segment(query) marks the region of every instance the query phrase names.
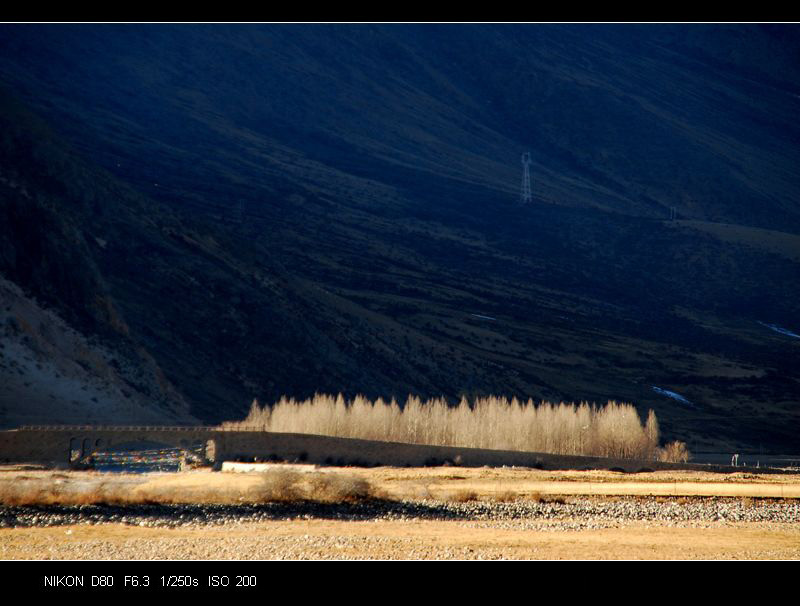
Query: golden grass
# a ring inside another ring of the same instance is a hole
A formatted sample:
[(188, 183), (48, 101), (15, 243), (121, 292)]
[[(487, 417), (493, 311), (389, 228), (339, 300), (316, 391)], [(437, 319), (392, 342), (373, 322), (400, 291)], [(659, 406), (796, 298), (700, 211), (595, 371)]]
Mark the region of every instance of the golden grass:
[(149, 496), (136, 495), (122, 486), (110, 486), (103, 484), (98, 486), (84, 487), (71, 486), (65, 489), (58, 485), (43, 486), (39, 483), (27, 482), (20, 482), (9, 485), (5, 484), (0, 489), (0, 504), (8, 506), (85, 505), (116, 505), (137, 504), (157, 502), (174, 502), (164, 494), (162, 499)]
[[(653, 495), (664, 502), (695, 495), (746, 498), (799, 498), (800, 475), (769, 474), (756, 476), (754, 481), (749, 474), (715, 474), (708, 472), (667, 471), (642, 474), (621, 474), (605, 471), (541, 471), (533, 469), (499, 468), (460, 468), (457, 475), (447, 468), (387, 468), (359, 469), (330, 468), (323, 472), (300, 474), (311, 479), (306, 483), (295, 475), (282, 482), (296, 493), (292, 498), (330, 502), (356, 501), (362, 498), (448, 500), (453, 494), (474, 492), (479, 500), (503, 501), (517, 499), (547, 501), (558, 495), (600, 495), (604, 498), (615, 498), (619, 495)], [(88, 471), (63, 474), (46, 471), (20, 473), (0, 470), (0, 505), (183, 503), (241, 504), (267, 502), (271, 494), (273, 503), (288, 495), (277, 480), (274, 489), (264, 488), (268, 474), (281, 469), (263, 473), (216, 473), (200, 470), (169, 474), (100, 474)], [(367, 493), (362, 478), (370, 486)]]
[(301, 473), (289, 470), (274, 470), (263, 473), (260, 483), (255, 487), (242, 488), (233, 483), (229, 486), (211, 485), (199, 488), (176, 485), (149, 486), (143, 485), (133, 487), (117, 478), (100, 481), (77, 481), (61, 484), (45, 478), (0, 483), (0, 505), (10, 506), (85, 505), (122, 505), (200, 503), (231, 504), (246, 502), (281, 502), (285, 503), (306, 501), (328, 503), (351, 503), (384, 497), (366, 478), (354, 474), (342, 473)]

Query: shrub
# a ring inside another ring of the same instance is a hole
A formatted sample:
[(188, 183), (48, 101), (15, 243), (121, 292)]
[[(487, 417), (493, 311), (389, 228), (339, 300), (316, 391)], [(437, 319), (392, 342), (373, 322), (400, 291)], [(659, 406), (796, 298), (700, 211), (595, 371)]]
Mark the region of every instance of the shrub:
[(503, 491), (493, 495), (493, 501), (504, 503), (515, 502), (519, 496), (515, 492), (508, 490)]
[(455, 502), (461, 503), (468, 502), (473, 502), (478, 500), (478, 495), (475, 491), (471, 490), (461, 490), (452, 494), (451, 494), (448, 500)]
[(326, 502), (357, 502), (367, 500), (373, 497), (373, 491), (369, 482), (362, 477), (354, 475), (346, 475), (335, 473), (320, 473), (311, 475), (309, 479), (311, 500)]
[(302, 491), (300, 487), (301, 474), (297, 472), (288, 470), (273, 470), (265, 472), (260, 489), (260, 500), (267, 502), (294, 502), (302, 499)]
[(683, 463), (687, 463), (690, 457), (690, 453), (685, 443), (678, 441), (673, 441), (658, 450), (658, 460), (662, 462)]
[(309, 501), (331, 503), (347, 502), (352, 503), (377, 498), (377, 494), (366, 479), (357, 475), (325, 472), (304, 473), (288, 470), (273, 470), (265, 472), (259, 493), (259, 499), (263, 502), (288, 502)]
[(548, 495), (543, 495), (538, 491), (532, 493), (526, 497), (528, 501), (529, 500), (538, 503), (542, 503), (546, 504), (551, 503), (560, 504), (564, 504), (567, 502), (563, 496), (555, 495), (556, 496)]

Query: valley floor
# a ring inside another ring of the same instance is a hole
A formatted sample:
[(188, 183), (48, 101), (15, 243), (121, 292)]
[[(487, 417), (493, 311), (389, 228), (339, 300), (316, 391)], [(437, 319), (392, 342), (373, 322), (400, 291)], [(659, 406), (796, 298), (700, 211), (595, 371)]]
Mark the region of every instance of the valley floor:
[(505, 522), (481, 523), (462, 521), (407, 520), (339, 521), (310, 519), (256, 523), (240, 522), (233, 527), (161, 528), (142, 528), (119, 524), (0, 530), (0, 555), (1, 559), (72, 560), (346, 560), (450, 560), (695, 560), (800, 560), (800, 529), (797, 524), (718, 523), (702, 527), (680, 527), (642, 522), (607, 528), (566, 528), (554, 522), (550, 528), (533, 529)]
[[(328, 468), (325, 472), (366, 478), (382, 499), (351, 504), (298, 502), (258, 503), (256, 497), (263, 473), (214, 473), (201, 470), (176, 474), (115, 475), (86, 472), (0, 470), (0, 488), (8, 494), (8, 483), (42, 482), (108, 489), (112, 484), (143, 498), (135, 504), (0, 506), (0, 559), (194, 560), (417, 559), (675, 560), (800, 559), (800, 475), (721, 474), (690, 472), (619, 473), (609, 472), (555, 472), (513, 468), (449, 468)], [(777, 488), (795, 497), (763, 496)], [(670, 496), (656, 491), (671, 484), (676, 489)]]

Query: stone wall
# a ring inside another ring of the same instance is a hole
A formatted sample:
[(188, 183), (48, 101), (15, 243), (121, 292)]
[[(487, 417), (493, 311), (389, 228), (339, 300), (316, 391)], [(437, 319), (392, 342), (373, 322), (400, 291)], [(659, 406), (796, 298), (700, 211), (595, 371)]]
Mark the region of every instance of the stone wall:
[(332, 465), (377, 466), (430, 466), (448, 464), (472, 467), (487, 466), (515, 466), (545, 469), (615, 469), (628, 472), (645, 470), (678, 469), (731, 472), (740, 469), (726, 466), (660, 463), (655, 461), (648, 461), (560, 455), (537, 453), (395, 443), (302, 434), (292, 434), (257, 431), (230, 431), (207, 427), (85, 427), (25, 428), (0, 432), (0, 463), (17, 463), (68, 464), (71, 450), (79, 448), (84, 455), (97, 448), (106, 449), (128, 443), (147, 442), (170, 446), (190, 446), (200, 443), (209, 444), (208, 453), (213, 462), (220, 463), (224, 460), (276, 460)]

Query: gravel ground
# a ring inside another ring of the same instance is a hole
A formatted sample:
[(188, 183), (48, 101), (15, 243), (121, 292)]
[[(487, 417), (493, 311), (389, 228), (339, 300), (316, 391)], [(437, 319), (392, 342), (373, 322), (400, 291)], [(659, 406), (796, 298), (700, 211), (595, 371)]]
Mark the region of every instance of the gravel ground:
[(212, 505), (177, 505), (0, 507), (0, 559), (117, 560), (225, 560), (418, 559), (423, 560), (526, 559), (800, 559), (800, 508), (795, 500), (712, 498), (621, 497), (612, 499), (573, 497), (535, 500), (450, 502), (428, 500), (380, 501), (349, 505), (314, 504)]
[(433, 501), (379, 501), (348, 505), (311, 503), (245, 505), (183, 504), (167, 505), (163, 504), (114, 506), (106, 505), (0, 507), (0, 528), (29, 527), (113, 523), (146, 527), (200, 527), (220, 525), (225, 526), (276, 520), (315, 519), (362, 521), (377, 520), (453, 520), (468, 521), (477, 525), (511, 523), (545, 529), (565, 530), (582, 528), (595, 523), (606, 527), (630, 521), (645, 521), (690, 525), (723, 522), (765, 522), (800, 523), (800, 506), (794, 501), (718, 498), (690, 498), (672, 499), (639, 497), (608, 500), (572, 497), (564, 500), (536, 501), (524, 500), (509, 502), (474, 501), (465, 503)]

